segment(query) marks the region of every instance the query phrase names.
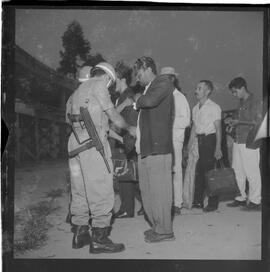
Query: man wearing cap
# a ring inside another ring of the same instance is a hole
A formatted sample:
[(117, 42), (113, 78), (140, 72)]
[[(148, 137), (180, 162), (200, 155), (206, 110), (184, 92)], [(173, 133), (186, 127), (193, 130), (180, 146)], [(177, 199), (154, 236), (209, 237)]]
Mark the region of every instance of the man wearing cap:
[(157, 71), (155, 63), (151, 57), (142, 57), (136, 61), (134, 69), (139, 81), (145, 88), (143, 95), (138, 98), (134, 104), (135, 108), (140, 110), (138, 119), (136, 149), (138, 156), (139, 182), (144, 210), (151, 225), (151, 229), (144, 232), (146, 243), (152, 243), (175, 240), (172, 225), (171, 213), (172, 201), (172, 123), (173, 97), (173, 93), (174, 87), (168, 75), (161, 75), (157, 76)]
[(178, 85), (177, 74), (174, 68), (170, 67), (165, 67), (161, 69), (161, 74), (165, 74), (169, 75), (171, 80), (173, 83), (175, 88), (173, 92), (174, 102), (173, 128), (172, 132), (173, 136), (173, 187), (173, 211), (174, 215), (180, 215), (183, 200), (182, 197), (182, 186), (183, 182), (182, 167), (182, 153), (183, 145), (185, 134), (185, 128), (190, 125), (190, 108), (188, 103), (186, 97), (182, 94)]
[[(110, 224), (114, 202), (113, 179), (112, 173), (109, 173), (102, 157), (94, 147), (81, 152), (77, 155), (69, 159), (69, 163), (71, 182), (71, 191), (72, 195), (71, 208), (73, 231), (74, 233), (72, 247), (79, 248), (90, 244), (90, 253), (111, 253), (123, 251), (125, 247), (123, 244), (114, 244), (108, 237), (110, 233)], [(93, 121), (100, 139), (104, 147), (105, 156), (112, 170), (111, 152), (107, 138), (107, 132), (109, 131), (108, 118), (119, 128), (128, 130), (134, 136), (136, 129), (127, 124), (115, 109), (110, 99), (108, 88), (116, 79), (114, 68), (106, 62), (102, 62), (91, 69), (91, 77), (84, 81), (71, 96), (68, 102), (67, 109), (67, 113), (75, 115), (80, 113), (80, 107), (84, 107), (88, 109)], [(78, 122), (74, 122), (73, 127), (81, 143), (89, 137), (87, 130)], [(68, 144), (69, 153), (82, 145), (77, 140), (74, 131), (70, 136)], [(89, 219), (91, 219), (92, 235), (89, 232)]]

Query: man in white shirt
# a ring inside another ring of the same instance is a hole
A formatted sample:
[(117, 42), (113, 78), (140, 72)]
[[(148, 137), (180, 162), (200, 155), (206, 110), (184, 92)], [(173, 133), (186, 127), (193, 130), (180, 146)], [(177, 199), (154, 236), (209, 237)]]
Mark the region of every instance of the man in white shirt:
[(182, 153), (183, 145), (185, 134), (185, 128), (190, 125), (190, 108), (186, 97), (182, 94), (178, 85), (177, 77), (178, 75), (173, 67), (165, 67), (161, 69), (161, 74), (169, 74), (175, 88), (173, 93), (174, 101), (173, 129), (172, 133), (173, 135), (173, 211), (174, 215), (180, 215), (183, 200), (182, 195), (182, 186), (183, 182), (182, 165)]
[[(204, 195), (205, 189), (205, 176), (206, 172), (214, 168), (216, 161), (222, 157), (221, 144), (222, 131), (221, 130), (221, 107), (207, 97), (213, 92), (213, 85), (211, 81), (207, 80), (200, 80), (195, 91), (195, 95), (199, 102), (194, 107), (192, 111), (192, 117), (193, 123), (188, 148), (190, 150), (194, 137), (198, 137), (198, 144), (199, 158), (196, 169), (195, 186), (193, 208), (203, 208)], [(217, 196), (209, 196), (207, 207), (203, 209), (205, 213), (217, 210), (219, 201)]]

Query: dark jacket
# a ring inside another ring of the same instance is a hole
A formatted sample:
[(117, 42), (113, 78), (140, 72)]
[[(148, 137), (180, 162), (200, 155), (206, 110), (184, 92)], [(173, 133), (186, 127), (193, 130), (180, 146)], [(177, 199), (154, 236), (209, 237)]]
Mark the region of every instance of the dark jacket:
[(140, 117), (139, 124), (141, 137), (140, 140), (140, 145), (141, 157), (145, 157), (149, 155), (161, 154), (165, 154), (172, 153), (172, 130), (173, 98), (173, 93), (174, 87), (168, 75), (161, 75), (156, 77), (148, 88), (145, 95), (143, 95), (137, 100), (136, 105), (137, 108), (140, 109)]
[[(118, 145), (121, 146), (125, 151), (125, 152), (127, 159), (131, 159), (136, 160), (137, 158), (137, 154), (135, 148), (135, 143), (136, 139), (128, 133), (127, 132), (123, 130), (122, 132), (124, 145)], [(132, 105), (125, 107), (121, 113), (120, 113), (127, 123), (133, 126), (137, 126), (138, 111), (134, 110), (133, 105)], [(135, 94), (131, 88), (127, 88), (120, 96), (119, 98), (116, 106), (120, 105), (127, 97), (133, 99)]]

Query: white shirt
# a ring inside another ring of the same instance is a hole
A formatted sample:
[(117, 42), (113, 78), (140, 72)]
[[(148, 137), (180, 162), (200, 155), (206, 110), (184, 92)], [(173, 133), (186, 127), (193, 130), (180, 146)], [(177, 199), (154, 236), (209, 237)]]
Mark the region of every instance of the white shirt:
[(173, 140), (182, 141), (184, 141), (185, 128), (190, 125), (190, 108), (187, 100), (185, 96), (180, 92), (176, 89), (175, 89), (173, 93), (174, 101), (174, 111), (173, 132)]
[(208, 98), (203, 105), (199, 109), (199, 103), (198, 103), (193, 107), (192, 114), (192, 118), (195, 125), (195, 129), (196, 134), (207, 134), (205, 135), (211, 134), (216, 132), (214, 122), (218, 120), (221, 120), (221, 110), (220, 106)]
[[(137, 120), (136, 135), (136, 142), (135, 144), (136, 152), (139, 156), (140, 152), (140, 137), (141, 137), (139, 125), (140, 116), (140, 112), (139, 112)], [(147, 90), (151, 84), (151, 81), (148, 85), (147, 84), (143, 93), (143, 95), (145, 95), (147, 91)], [(137, 110), (136, 105), (136, 103), (134, 103), (134, 109)]]

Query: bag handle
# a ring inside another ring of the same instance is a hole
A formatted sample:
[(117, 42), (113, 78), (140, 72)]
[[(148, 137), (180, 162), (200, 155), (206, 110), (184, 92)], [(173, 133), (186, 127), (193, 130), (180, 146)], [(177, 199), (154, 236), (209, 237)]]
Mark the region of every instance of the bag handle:
[(223, 160), (224, 159), (218, 159), (220, 160), (216, 160), (215, 163), (215, 168), (213, 169), (217, 169), (217, 168), (218, 163), (221, 169), (224, 168), (225, 168), (225, 166)]

